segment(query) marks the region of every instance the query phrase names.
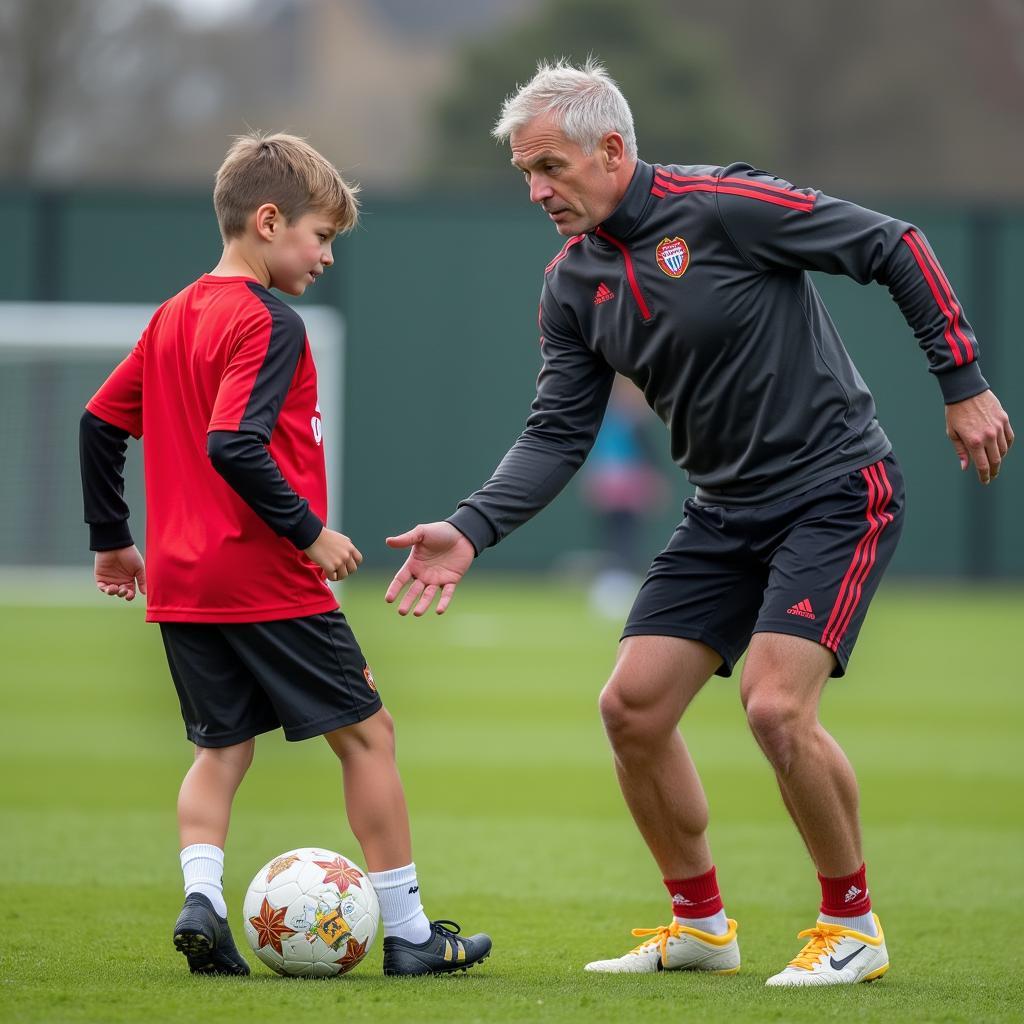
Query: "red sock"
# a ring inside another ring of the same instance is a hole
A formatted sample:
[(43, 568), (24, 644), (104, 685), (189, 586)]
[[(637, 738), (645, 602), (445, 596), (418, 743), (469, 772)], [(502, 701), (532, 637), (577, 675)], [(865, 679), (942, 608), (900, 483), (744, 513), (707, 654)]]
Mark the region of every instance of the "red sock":
[(858, 871), (850, 875), (836, 878), (827, 878), (818, 873), (822, 894), (821, 913), (834, 917), (853, 917), (868, 914), (872, 909), (866, 879), (866, 869), (863, 863)]
[(710, 917), (724, 909), (716, 878), (716, 868), (712, 867), (707, 873), (692, 878), (675, 880), (665, 879), (664, 883), (672, 899), (672, 910), (675, 917), (693, 919)]

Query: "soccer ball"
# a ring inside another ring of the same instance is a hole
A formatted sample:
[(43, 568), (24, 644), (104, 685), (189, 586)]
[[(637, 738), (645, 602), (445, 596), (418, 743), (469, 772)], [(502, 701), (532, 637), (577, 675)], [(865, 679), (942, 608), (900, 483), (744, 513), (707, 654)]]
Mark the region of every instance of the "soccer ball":
[(333, 851), (316, 848), (300, 848), (280, 855), (261, 868), (249, 885), (243, 905), (245, 934), (255, 955), (276, 973), (287, 976), (330, 977), (348, 972), (362, 960), (375, 937), (379, 921), (379, 899), (363, 871), (349, 859)]

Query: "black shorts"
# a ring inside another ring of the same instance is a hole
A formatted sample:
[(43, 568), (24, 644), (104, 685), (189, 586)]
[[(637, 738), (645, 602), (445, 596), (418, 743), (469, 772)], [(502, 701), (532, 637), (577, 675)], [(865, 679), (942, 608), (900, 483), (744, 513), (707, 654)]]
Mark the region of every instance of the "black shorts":
[(373, 677), (342, 612), (336, 611), (306, 617), (251, 623), (160, 623), (161, 632), (189, 740), (201, 747), (228, 747), (282, 726), (287, 740), (304, 740), (368, 718), (382, 707)]
[(722, 507), (686, 501), (684, 518), (665, 549), (655, 559), (629, 615), (623, 636), (666, 635), (702, 641), (722, 656), (723, 663), (716, 673), (728, 677), (755, 632), (772, 632), (805, 637), (833, 650), (838, 664), (832, 674), (842, 677), (870, 602), (895, 549), (903, 525), (904, 479), (891, 453), (881, 461), (830, 481), (798, 495), (761, 507)]

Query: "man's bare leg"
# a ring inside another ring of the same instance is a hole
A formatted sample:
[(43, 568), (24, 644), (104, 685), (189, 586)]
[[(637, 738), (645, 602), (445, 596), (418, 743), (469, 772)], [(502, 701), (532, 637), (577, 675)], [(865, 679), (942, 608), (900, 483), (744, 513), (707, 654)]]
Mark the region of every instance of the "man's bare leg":
[(700, 780), (677, 726), (687, 706), (722, 661), (719, 655), (703, 644), (690, 640), (660, 636), (629, 637), (622, 642), (616, 667), (600, 698), (601, 713), (614, 754), (620, 787), (636, 823), (660, 869), (672, 899), (672, 922), (667, 926), (635, 933), (646, 940), (623, 956), (587, 963), (586, 971), (605, 973), (649, 973), (665, 970), (696, 970), (733, 975), (741, 967), (734, 923), (725, 918), (707, 838), (708, 806)]
[(741, 681), (741, 696), (753, 734), (774, 769), (783, 800), (803, 838), (812, 859), (820, 874), (832, 877), (852, 874), (863, 864), (859, 815), (859, 792), (853, 768), (838, 744), (817, 718), (821, 696), (835, 663), (832, 652), (811, 640), (782, 634), (758, 633), (752, 638)]
[(617, 664), (600, 697), (600, 711), (613, 750), (619, 785), (635, 822), (665, 879), (687, 878), (703, 874), (711, 868), (712, 860), (706, 836), (709, 809), (699, 777), (677, 726), (687, 706), (721, 662), (720, 656), (704, 644), (691, 640), (660, 636), (637, 636), (622, 640)]
[(812, 640), (780, 634), (764, 633), (753, 636), (741, 683), (741, 694), (753, 734), (775, 771), (784, 802), (800, 832), (818, 872), (822, 890), (822, 904), (816, 925), (800, 936), (809, 939), (801, 952), (780, 972), (767, 979), (768, 987), (867, 982), (882, 976), (889, 968), (888, 952), (871, 907), (862, 853), (857, 780), (849, 760), (818, 719), (819, 700), (835, 663), (832, 653)]

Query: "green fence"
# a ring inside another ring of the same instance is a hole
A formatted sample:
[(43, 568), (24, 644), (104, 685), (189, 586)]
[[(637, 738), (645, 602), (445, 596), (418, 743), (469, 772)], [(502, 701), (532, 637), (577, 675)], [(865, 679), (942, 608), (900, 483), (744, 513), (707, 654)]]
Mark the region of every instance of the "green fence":
[[(311, 291), (310, 300), (338, 306), (347, 320), (344, 528), (378, 567), (396, 562), (382, 547), (383, 537), (417, 522), (447, 516), (457, 500), (482, 482), (517, 435), (528, 411), (539, 361), (535, 310), (544, 266), (561, 242), (527, 202), (375, 201), (369, 197), (360, 231), (336, 245), (337, 266)], [(893, 569), (915, 575), (1023, 576), (1024, 552), (1017, 524), (1024, 501), (1024, 451), (1012, 459), (994, 487), (984, 488), (960, 471), (944, 434), (942, 399), (915, 341), (885, 289), (822, 276), (817, 283), (860, 370), (875, 393), (881, 421), (892, 439), (908, 480), (908, 520)], [(208, 197), (202, 194), (105, 192), (43, 193), (11, 190), (0, 194), (9, 243), (0, 253), (0, 299), (159, 302), (215, 263), (220, 245)], [(1024, 210), (921, 206), (856, 197), (916, 223), (928, 234), (980, 336), (983, 369), (1019, 428), (1024, 419), (1024, 357), (1011, 307), (1024, 266)], [(575, 483), (553, 506), (485, 557), (489, 567), (535, 569), (552, 565), (564, 553), (595, 545), (594, 524)], [(676, 486), (673, 506), (651, 524), (646, 544), (651, 555), (663, 544), (690, 489), (665, 456), (665, 466)], [(7, 518), (29, 517), (42, 501), (4, 486)], [(58, 417), (73, 451), (77, 410)], [(78, 483), (69, 465), (68, 502)]]

